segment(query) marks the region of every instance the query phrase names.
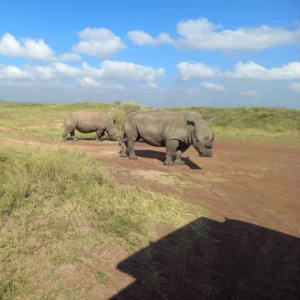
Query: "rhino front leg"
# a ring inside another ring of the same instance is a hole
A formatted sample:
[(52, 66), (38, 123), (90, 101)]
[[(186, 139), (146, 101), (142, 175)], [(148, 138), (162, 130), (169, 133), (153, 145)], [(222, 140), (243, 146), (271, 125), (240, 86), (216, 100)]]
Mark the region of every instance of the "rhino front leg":
[(104, 135), (105, 134), (103, 129), (98, 129), (96, 132), (96, 141), (100, 141), (101, 140), (102, 142), (103, 139), (102, 138)]
[(121, 145), (121, 148), (120, 157), (125, 157), (129, 156), (127, 154), (127, 144), (126, 146), (127, 141), (123, 141)]
[(179, 147), (176, 152), (175, 154), (176, 156), (175, 164), (181, 165), (185, 164), (181, 157), (184, 152), (190, 147), (188, 146), (182, 146), (184, 147)]
[(166, 159), (164, 163), (164, 165), (168, 165), (173, 166), (174, 164), (173, 157), (175, 153), (177, 148), (178, 148), (179, 142), (176, 140), (170, 140), (166, 142)]

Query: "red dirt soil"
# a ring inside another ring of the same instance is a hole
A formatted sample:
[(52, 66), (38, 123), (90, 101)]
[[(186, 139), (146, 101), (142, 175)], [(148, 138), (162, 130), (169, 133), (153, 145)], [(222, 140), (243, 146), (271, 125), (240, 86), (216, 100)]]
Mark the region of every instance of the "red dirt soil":
[[(119, 146), (115, 144), (88, 142), (49, 142), (21, 141), (5, 138), (6, 142), (28, 144), (41, 143), (45, 146), (60, 146), (83, 151), (93, 156), (100, 157), (105, 161), (119, 183), (140, 186), (144, 188), (179, 197), (188, 202), (197, 203), (208, 211), (208, 217), (194, 222), (204, 222), (209, 225), (205, 236), (194, 234), (189, 226), (170, 234), (170, 228), (160, 228), (160, 240), (129, 259), (125, 259), (118, 268), (125, 273), (116, 272), (115, 277), (125, 281), (121, 274), (128, 273), (137, 280), (112, 299), (300, 299), (300, 148), (295, 148), (238, 141), (216, 140), (214, 146), (214, 156), (210, 158), (201, 158), (192, 147), (184, 154), (186, 165), (180, 166), (164, 166), (165, 148), (153, 147), (143, 143), (136, 143), (137, 161), (119, 157)], [(161, 274), (157, 284), (153, 286), (146, 273), (150, 264), (142, 253), (149, 250), (158, 253), (153, 261)], [(187, 245), (184, 249), (177, 249), (174, 244), (179, 239), (186, 239)], [(114, 281), (114, 293), (125, 285)], [(88, 298), (83, 295), (84, 299), (109, 299), (108, 294), (103, 298), (94, 297), (89, 293)]]

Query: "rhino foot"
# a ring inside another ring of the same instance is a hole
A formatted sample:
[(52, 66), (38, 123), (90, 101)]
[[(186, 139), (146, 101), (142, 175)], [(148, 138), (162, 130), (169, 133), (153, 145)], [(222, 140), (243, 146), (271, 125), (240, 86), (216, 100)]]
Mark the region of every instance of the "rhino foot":
[(180, 160), (176, 159), (174, 163), (178, 165), (184, 165), (185, 164), (183, 160)]
[(126, 157), (129, 156), (125, 153), (120, 152), (120, 157)]
[(173, 165), (175, 164), (173, 163), (175, 162), (171, 161), (166, 160), (164, 163), (164, 165), (174, 166)]
[(129, 159), (135, 159), (136, 161), (137, 157), (135, 156), (129, 156)]

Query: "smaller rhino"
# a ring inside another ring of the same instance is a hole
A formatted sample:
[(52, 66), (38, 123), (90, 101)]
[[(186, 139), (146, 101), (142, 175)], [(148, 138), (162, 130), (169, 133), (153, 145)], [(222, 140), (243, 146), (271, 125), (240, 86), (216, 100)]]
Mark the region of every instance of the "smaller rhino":
[(65, 119), (63, 124), (64, 130), (62, 134), (62, 140), (64, 143), (67, 139), (67, 136), (69, 133), (72, 140), (78, 140), (75, 135), (75, 129), (82, 133), (87, 133), (96, 132), (96, 141), (102, 140), (102, 138), (106, 132), (111, 140), (116, 140), (117, 136), (114, 124), (116, 123), (116, 120), (113, 120), (107, 113), (103, 112), (97, 112), (79, 111), (77, 112), (73, 112), (68, 115)]

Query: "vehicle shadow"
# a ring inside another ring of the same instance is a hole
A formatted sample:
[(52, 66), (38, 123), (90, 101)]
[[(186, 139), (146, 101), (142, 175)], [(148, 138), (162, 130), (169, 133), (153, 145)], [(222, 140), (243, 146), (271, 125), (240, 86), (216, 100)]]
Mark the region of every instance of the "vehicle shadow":
[(237, 299), (258, 300), (262, 299), (283, 300), (293, 300), (300, 299), (300, 239), (280, 232), (241, 221), (227, 219), (223, 222), (219, 222), (203, 217), (170, 234), (129, 257), (117, 266), (119, 270), (135, 278), (135, 282), (110, 299), (115, 300), (153, 299), (158, 300), (162, 299), (166, 300), (189, 299), (206, 300), (210, 299), (217, 300)]
[[(159, 161), (164, 162), (166, 157), (166, 153), (164, 152), (153, 150), (135, 150), (136, 155), (139, 157), (155, 159), (161, 160)], [(202, 168), (200, 167), (188, 158), (189, 157), (185, 158), (182, 157), (182, 159), (186, 165), (190, 167), (191, 169), (195, 169), (202, 170)]]

